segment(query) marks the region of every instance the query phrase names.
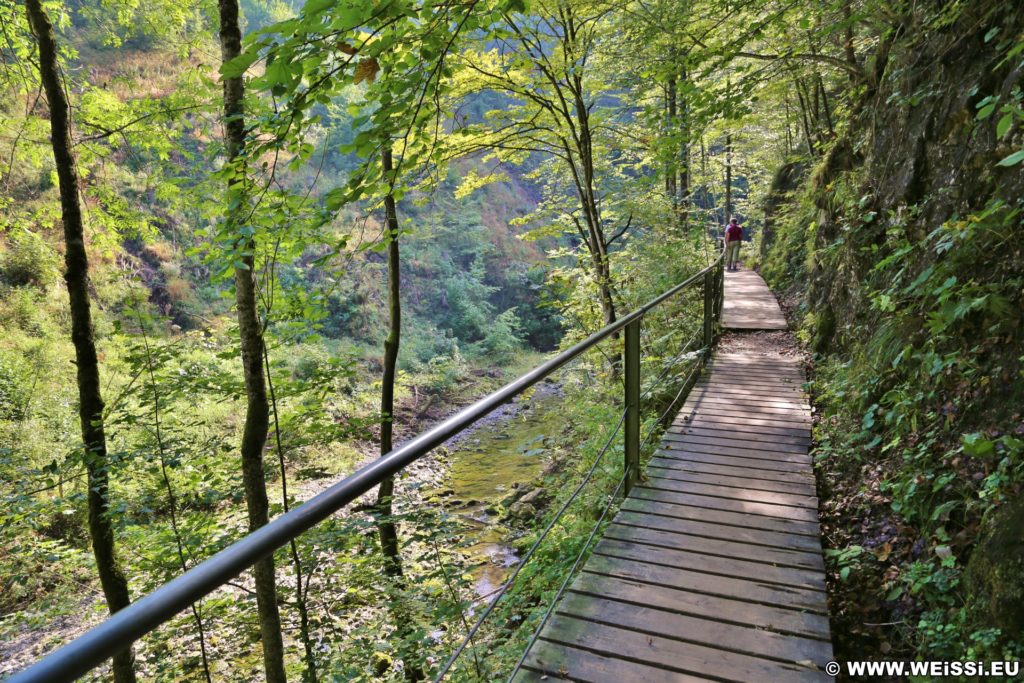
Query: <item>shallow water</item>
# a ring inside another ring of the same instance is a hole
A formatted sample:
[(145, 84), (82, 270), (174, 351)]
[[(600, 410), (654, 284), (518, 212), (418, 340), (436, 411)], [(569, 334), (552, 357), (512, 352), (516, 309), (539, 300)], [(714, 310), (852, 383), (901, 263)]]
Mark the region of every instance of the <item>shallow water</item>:
[(450, 471), (448, 485), (452, 490), (448, 503), (451, 509), (461, 516), (468, 526), (466, 551), (474, 565), (471, 572), (477, 594), (484, 600), (498, 589), (519, 559), (514, 550), (504, 543), (509, 529), (497, 523), (495, 507), (518, 486), (528, 484), (539, 476), (549, 458), (550, 435), (558, 433), (562, 428), (555, 406), (560, 395), (557, 388), (544, 385), (527, 401), (511, 407), (450, 447)]

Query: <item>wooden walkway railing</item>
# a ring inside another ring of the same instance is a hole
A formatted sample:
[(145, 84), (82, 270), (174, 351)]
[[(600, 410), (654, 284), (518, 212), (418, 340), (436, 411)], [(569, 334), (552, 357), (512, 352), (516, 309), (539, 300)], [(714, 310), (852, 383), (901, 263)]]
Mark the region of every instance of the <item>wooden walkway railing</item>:
[[(832, 657), (814, 478), (808, 448), (811, 442), (810, 413), (801, 366), (780, 356), (716, 353), (637, 483), (525, 658), (515, 681), (560, 680), (617, 683), (640, 681), (829, 681), (822, 668)], [(750, 270), (726, 274), (724, 325), (746, 330), (786, 328), (783, 316), (763, 280)]]

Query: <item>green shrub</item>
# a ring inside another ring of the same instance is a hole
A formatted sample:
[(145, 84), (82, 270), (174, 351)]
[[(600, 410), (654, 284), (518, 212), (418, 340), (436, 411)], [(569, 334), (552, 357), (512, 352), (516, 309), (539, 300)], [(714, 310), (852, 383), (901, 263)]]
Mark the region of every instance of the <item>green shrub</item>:
[(29, 386), (25, 374), (9, 355), (3, 354), (0, 358), (0, 419), (7, 420), (20, 420), (24, 418), (29, 399)]
[(56, 278), (59, 260), (57, 254), (49, 248), (40, 236), (26, 230), (11, 232), (9, 239), (8, 251), (0, 258), (0, 283), (13, 287), (22, 287), (29, 286), (46, 287)]

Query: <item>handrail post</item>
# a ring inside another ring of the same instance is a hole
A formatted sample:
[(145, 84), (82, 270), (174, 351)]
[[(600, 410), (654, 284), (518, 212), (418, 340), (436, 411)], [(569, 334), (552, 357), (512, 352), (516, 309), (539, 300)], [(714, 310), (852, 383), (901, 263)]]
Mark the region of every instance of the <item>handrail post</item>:
[(717, 283), (716, 292), (716, 322), (721, 323), (724, 301), (724, 259), (720, 259), (717, 266), (715, 274)]
[(710, 270), (704, 274), (703, 291), (703, 325), (704, 345), (705, 349), (710, 349), (714, 340), (714, 306), (716, 295), (714, 286), (715, 282), (714, 272)]
[(640, 331), (642, 316), (627, 325), (625, 329), (625, 404), (626, 413), (625, 420), (624, 446), (625, 460), (624, 464), (625, 474), (624, 495), (628, 496), (632, 486), (638, 481), (640, 460)]

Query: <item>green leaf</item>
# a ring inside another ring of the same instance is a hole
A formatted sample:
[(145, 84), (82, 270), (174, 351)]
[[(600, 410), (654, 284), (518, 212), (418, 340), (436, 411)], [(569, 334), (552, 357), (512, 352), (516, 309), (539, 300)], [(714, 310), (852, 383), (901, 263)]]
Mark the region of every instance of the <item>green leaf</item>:
[(997, 138), (1002, 138), (1008, 131), (1012, 125), (1013, 121), (1013, 117), (1012, 113), (1007, 113), (1002, 116), (997, 124), (996, 133)]
[(1024, 161), (1024, 150), (1019, 150), (998, 162), (997, 166), (1008, 167), (1016, 165)]
[(260, 57), (257, 51), (251, 50), (243, 53), (231, 60), (221, 66), (220, 71), (221, 75), (225, 78), (234, 78), (243, 75)]

